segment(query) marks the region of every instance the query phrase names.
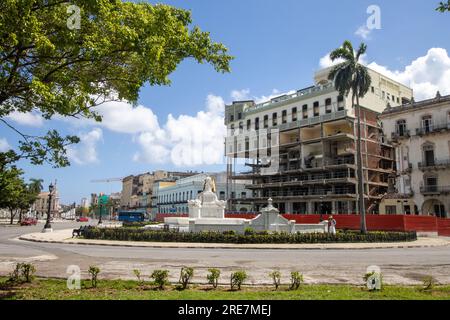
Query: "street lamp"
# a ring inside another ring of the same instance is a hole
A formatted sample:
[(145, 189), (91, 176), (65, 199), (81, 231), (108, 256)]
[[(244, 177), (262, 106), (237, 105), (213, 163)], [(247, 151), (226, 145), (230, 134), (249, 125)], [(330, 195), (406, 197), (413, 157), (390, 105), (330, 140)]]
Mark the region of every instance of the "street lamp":
[(320, 222), (324, 221), (323, 220), (323, 196), (321, 196), (320, 199)]
[(98, 224), (101, 225), (102, 223), (102, 206), (103, 204), (100, 200), (99, 202), (99, 220)]
[(51, 210), (52, 200), (52, 196), (54, 189), (54, 187), (52, 183), (49, 186), (49, 200), (47, 216), (46, 223), (43, 230), (44, 233), (51, 232), (53, 231), (51, 225), (50, 221), (51, 217)]

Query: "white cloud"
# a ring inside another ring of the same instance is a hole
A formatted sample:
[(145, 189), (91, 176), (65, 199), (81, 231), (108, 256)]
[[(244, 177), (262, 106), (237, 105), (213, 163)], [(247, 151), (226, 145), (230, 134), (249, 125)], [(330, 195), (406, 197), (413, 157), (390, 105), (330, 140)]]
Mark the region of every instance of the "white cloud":
[(102, 140), (103, 136), (103, 131), (99, 128), (95, 128), (87, 133), (83, 133), (79, 135), (80, 139), (80, 143), (75, 145), (69, 146), (67, 149), (68, 158), (77, 164), (82, 165), (95, 163), (99, 163), (98, 155), (96, 150), (98, 142)]
[[(319, 63), (319, 67), (322, 69), (328, 68), (339, 64), (340, 63), (344, 62), (344, 60), (340, 58), (333, 61), (332, 61), (330, 57), (330, 53), (328, 53), (321, 58), (320, 57)], [(360, 57), (360, 63), (364, 65), (367, 65), (367, 55), (365, 54)]]
[(404, 70), (390, 70), (387, 66), (380, 65), (375, 62), (368, 64), (368, 67), (385, 75), (403, 84), (411, 87), (414, 91), (415, 100), (421, 100), (431, 98), (435, 96), (438, 89), (442, 95), (450, 94), (450, 58), (447, 51), (442, 48), (430, 48), (426, 55), (422, 56), (411, 62), (411, 64), (405, 67)]
[(6, 139), (4, 138), (0, 138), (0, 152), (5, 152), (11, 149), (11, 148)]
[(355, 35), (359, 36), (360, 37), (365, 40), (368, 40), (370, 38), (370, 34), (372, 30), (369, 29), (366, 25), (362, 25), (355, 31)]
[(181, 115), (176, 118), (170, 114), (166, 124), (162, 129), (141, 133), (137, 139), (140, 149), (134, 156), (135, 161), (154, 163), (163, 163), (170, 161), (177, 166), (186, 166), (190, 167), (202, 165), (208, 165), (219, 164), (223, 162), (223, 155), (224, 147), (223, 143), (226, 132), (223, 115), (225, 103), (221, 97), (212, 95), (208, 95), (206, 102), (206, 110), (198, 112), (195, 116)]
[(244, 89), (240, 90), (233, 90), (231, 93), (231, 98), (236, 101), (240, 101), (249, 99), (249, 95), (250, 91), (249, 89)]
[[(405, 85), (411, 87), (414, 91), (415, 100), (421, 100), (434, 97), (439, 90), (442, 95), (450, 94), (450, 58), (446, 49), (440, 48), (432, 48), (428, 50), (427, 54), (418, 58), (413, 61), (402, 70), (392, 70), (387, 67), (374, 62), (368, 63), (366, 54), (361, 57), (361, 63), (376, 71)], [(320, 59), (319, 64), (321, 68), (326, 68), (341, 62), (339, 61), (332, 62), (328, 54)]]
[(21, 125), (36, 127), (39, 127), (43, 125), (43, 119), (41, 115), (35, 112), (31, 112), (23, 113), (15, 111), (14, 111), (7, 116), (7, 118)]

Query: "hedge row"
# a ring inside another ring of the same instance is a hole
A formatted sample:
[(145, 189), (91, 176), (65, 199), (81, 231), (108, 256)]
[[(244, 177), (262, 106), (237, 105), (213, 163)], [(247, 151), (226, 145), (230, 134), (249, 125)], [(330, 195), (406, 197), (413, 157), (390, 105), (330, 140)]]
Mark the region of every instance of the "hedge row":
[(356, 232), (339, 232), (335, 235), (318, 233), (304, 234), (299, 233), (295, 234), (279, 233), (243, 235), (226, 233), (212, 232), (190, 233), (167, 231), (157, 231), (134, 229), (121, 228), (117, 229), (108, 229), (88, 228), (84, 234), (84, 238), (92, 239), (129, 241), (164, 242), (214, 243), (258, 244), (299, 244), (303, 243), (307, 244), (318, 243), (352, 243), (391, 242), (404, 242), (417, 240), (417, 236), (415, 232), (370, 232), (364, 235)]

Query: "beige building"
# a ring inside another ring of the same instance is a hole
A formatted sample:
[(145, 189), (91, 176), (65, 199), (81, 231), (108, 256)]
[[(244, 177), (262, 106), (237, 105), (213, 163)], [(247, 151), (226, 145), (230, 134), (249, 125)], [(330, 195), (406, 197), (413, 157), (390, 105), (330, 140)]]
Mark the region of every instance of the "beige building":
[[(405, 104), (395, 107), (388, 107), (380, 117), (388, 141), (395, 146), (396, 154), (397, 180), (396, 185), (397, 193), (404, 196), (406, 195), (414, 201), (415, 209), (410, 212), (443, 217), (449, 217), (450, 205), (450, 95), (443, 97), (438, 93), (435, 98), (423, 101)], [(402, 210), (396, 213), (401, 214), (406, 213)]]
[[(42, 192), (38, 195), (37, 199), (31, 208), (31, 212), (39, 219), (46, 219), (49, 207), (49, 192)], [(54, 217), (59, 217), (60, 209), (59, 197), (59, 193), (55, 185), (55, 188), (52, 194), (51, 204), (50, 208), (51, 216)]]
[[(246, 187), (253, 190), (253, 195), (245, 200), (257, 211), (266, 204), (269, 197), (273, 198), (274, 203), (282, 213), (298, 213), (350, 214), (359, 212), (357, 205), (356, 148), (357, 129), (355, 111), (352, 107), (351, 96), (342, 97), (328, 78), (330, 68), (315, 73), (315, 85), (257, 104), (253, 101), (237, 101), (226, 107), (225, 117), (228, 133), (225, 145), (228, 161), (230, 195), (233, 191), (234, 180), (252, 180), (252, 184)], [(412, 90), (405, 86), (374, 71), (369, 69), (372, 80), (372, 85), (365, 97), (359, 101), (362, 108), (362, 146), (366, 204), (368, 212), (377, 213), (381, 198), (387, 191), (389, 175), (394, 172), (394, 149), (383, 140), (382, 129), (377, 117), (386, 107), (388, 103), (406, 103), (412, 99)], [(235, 174), (234, 163), (238, 159), (244, 160), (252, 170), (241, 174)], [(267, 172), (275, 167), (275, 172)]]

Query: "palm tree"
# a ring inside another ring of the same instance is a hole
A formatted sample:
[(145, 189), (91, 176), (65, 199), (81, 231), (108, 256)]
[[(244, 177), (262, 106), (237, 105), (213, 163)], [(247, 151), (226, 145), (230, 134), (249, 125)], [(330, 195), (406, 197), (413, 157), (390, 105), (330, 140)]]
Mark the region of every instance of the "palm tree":
[(333, 67), (329, 74), (329, 80), (334, 81), (335, 88), (339, 92), (341, 96), (348, 96), (351, 92), (352, 96), (352, 108), (356, 107), (355, 112), (357, 119), (357, 165), (358, 187), (358, 196), (359, 208), (361, 219), (361, 233), (367, 233), (366, 218), (366, 213), (364, 197), (364, 179), (362, 165), (361, 142), (361, 110), (359, 102), (359, 98), (363, 98), (369, 90), (371, 85), (371, 78), (366, 67), (359, 63), (359, 59), (367, 51), (367, 47), (363, 42), (356, 53), (350, 41), (345, 41), (341, 47), (331, 52), (330, 57), (332, 61), (339, 59), (344, 61)]
[(30, 178), (29, 189), (34, 193), (39, 194), (43, 189), (43, 179), (36, 179), (32, 178), (31, 180)]

